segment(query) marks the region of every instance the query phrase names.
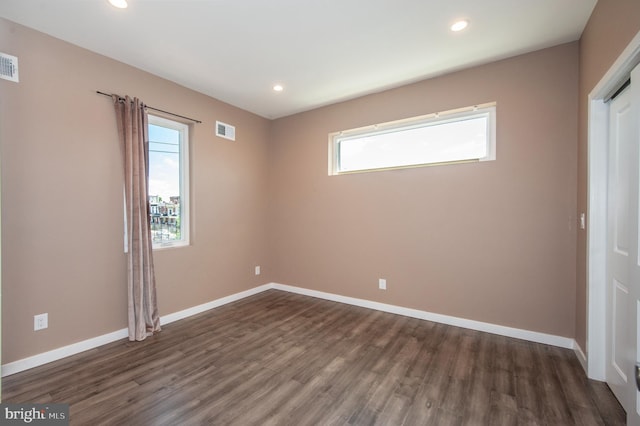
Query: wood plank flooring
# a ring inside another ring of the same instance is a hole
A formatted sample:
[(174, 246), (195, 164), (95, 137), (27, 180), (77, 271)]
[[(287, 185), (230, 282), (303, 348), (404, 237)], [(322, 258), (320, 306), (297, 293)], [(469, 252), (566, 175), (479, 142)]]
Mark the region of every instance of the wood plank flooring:
[(439, 425), (625, 425), (625, 414), (605, 384), (588, 380), (572, 351), (273, 290), (165, 326), (162, 332), (142, 342), (120, 341), (2, 379), (4, 402), (69, 402), (71, 425)]

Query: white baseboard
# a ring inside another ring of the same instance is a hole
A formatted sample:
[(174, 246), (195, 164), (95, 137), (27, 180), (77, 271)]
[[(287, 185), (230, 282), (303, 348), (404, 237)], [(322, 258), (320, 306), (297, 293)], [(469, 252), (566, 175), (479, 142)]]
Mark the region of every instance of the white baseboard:
[(574, 347), (574, 351), (579, 361), (585, 372), (586, 373), (588, 373), (588, 369), (587, 358), (584, 352), (578, 343), (575, 340)]
[(59, 348), (6, 364), (2, 365), (2, 369), (1, 376), (4, 377), (57, 360), (88, 350), (128, 337), (128, 329), (122, 329), (116, 331)]
[(161, 325), (163, 325), (189, 317), (217, 307), (248, 297), (273, 288), (270, 283), (241, 292), (233, 294), (213, 301), (170, 314), (161, 317)]
[[(56, 349), (39, 354), (2, 365), (1, 372), (1, 377), (7, 376), (61, 359), (88, 350), (128, 337), (128, 329), (124, 328), (113, 332)], [(170, 314), (161, 317), (159, 322), (163, 325), (198, 314), (207, 310), (227, 304), (250, 296), (272, 288), (270, 284), (266, 284), (249, 290), (228, 296), (203, 304)]]
[[(161, 317), (161, 324), (165, 325), (256, 294), (271, 289), (280, 290), (342, 303), (450, 325), (540, 343), (571, 349), (575, 351), (582, 365), (586, 367), (586, 357), (574, 339), (477, 321), (366, 300), (276, 283), (270, 283), (170, 314)], [(128, 337), (128, 329), (122, 329), (116, 331), (9, 363), (2, 365), (1, 377), (10, 375), (54, 361)]]
[(353, 305), (386, 312), (450, 325), (484, 332), (536, 342), (569, 349), (574, 349), (575, 342), (574, 339), (544, 333), (525, 330), (440, 314), (360, 299), (296, 287), (282, 284), (272, 283), (271, 288)]

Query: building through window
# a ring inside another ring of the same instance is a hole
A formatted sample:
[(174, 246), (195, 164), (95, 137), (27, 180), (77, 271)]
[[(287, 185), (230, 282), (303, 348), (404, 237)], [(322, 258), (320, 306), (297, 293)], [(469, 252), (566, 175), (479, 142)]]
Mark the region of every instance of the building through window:
[(188, 125), (156, 116), (149, 115), (149, 196), (151, 231), (154, 248), (182, 245), (189, 245), (189, 216), (188, 209), (189, 205), (188, 164)]

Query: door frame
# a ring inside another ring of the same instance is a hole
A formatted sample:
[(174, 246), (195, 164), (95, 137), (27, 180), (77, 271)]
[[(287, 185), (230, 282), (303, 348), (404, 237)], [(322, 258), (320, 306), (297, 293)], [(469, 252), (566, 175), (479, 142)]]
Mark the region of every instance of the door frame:
[(587, 360), (586, 370), (589, 378), (602, 381), (606, 380), (606, 294), (607, 290), (606, 279), (607, 222), (608, 128), (608, 105), (604, 103), (604, 97), (609, 95), (624, 79), (628, 78), (630, 72), (640, 61), (640, 33), (639, 31), (607, 72), (588, 95), (588, 157), (587, 232), (587, 267), (586, 276), (587, 298), (587, 334), (586, 338)]

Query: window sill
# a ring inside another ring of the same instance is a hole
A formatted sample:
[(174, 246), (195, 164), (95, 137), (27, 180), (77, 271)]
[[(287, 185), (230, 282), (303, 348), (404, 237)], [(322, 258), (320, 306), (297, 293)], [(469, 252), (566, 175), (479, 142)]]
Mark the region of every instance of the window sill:
[(154, 251), (159, 250), (164, 250), (174, 248), (186, 247), (190, 245), (188, 241), (179, 241), (175, 242), (160, 244), (153, 244), (152, 248)]

